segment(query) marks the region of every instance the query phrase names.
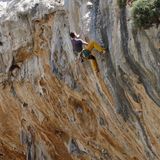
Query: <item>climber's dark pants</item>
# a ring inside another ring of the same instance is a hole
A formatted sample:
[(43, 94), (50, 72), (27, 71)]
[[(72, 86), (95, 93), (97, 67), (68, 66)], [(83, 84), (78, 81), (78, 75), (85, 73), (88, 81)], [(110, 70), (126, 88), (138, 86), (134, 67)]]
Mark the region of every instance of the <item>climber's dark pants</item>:
[(98, 65), (96, 59), (93, 55), (90, 54), (88, 57), (82, 58), (86, 60), (90, 60), (90, 61), (93, 71), (98, 72), (99, 70)]

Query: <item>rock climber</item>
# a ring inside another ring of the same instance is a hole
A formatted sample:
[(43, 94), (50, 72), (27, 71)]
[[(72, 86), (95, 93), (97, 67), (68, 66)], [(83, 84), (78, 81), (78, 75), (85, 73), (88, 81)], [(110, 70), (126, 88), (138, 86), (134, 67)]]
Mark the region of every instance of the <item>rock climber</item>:
[[(87, 42), (82, 40), (83, 39), (79, 39), (79, 35), (75, 34), (77, 33), (71, 32), (70, 35), (73, 48), (73, 51), (78, 58), (78, 61), (79, 59), (82, 63), (85, 60), (90, 60), (91, 64), (92, 67), (95, 72), (99, 72), (99, 70), (97, 62), (95, 56), (92, 55), (92, 50), (95, 49), (101, 53), (105, 53), (105, 48), (102, 48), (97, 42), (93, 41), (90, 41), (88, 44)], [(83, 50), (83, 45), (85, 45), (84, 49)]]

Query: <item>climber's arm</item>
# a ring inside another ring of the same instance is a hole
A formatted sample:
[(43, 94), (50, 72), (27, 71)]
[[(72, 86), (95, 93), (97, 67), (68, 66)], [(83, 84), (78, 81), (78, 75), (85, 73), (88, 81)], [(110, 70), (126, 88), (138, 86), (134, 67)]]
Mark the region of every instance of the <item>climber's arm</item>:
[(83, 45), (88, 45), (88, 43), (87, 42), (82, 40)]
[(83, 45), (87, 45), (89, 44), (85, 41), (81, 39), (80, 39)]

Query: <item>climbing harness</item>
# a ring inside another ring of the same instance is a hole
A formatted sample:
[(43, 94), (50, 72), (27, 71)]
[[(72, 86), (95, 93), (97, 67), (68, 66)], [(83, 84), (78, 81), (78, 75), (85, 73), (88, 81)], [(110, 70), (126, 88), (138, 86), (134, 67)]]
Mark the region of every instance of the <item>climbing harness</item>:
[(89, 50), (85, 49), (82, 50), (82, 55), (83, 57), (88, 59), (88, 58), (91, 54), (91, 52)]

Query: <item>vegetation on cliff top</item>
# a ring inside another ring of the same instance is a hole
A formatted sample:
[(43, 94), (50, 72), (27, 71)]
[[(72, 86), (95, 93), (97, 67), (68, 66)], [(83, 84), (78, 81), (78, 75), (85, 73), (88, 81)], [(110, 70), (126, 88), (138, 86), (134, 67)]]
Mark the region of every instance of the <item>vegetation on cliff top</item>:
[(117, 5), (118, 3), (119, 8), (123, 8), (128, 4), (131, 8), (132, 6), (132, 15), (134, 23), (137, 28), (142, 28), (147, 29), (153, 26), (153, 25), (157, 25), (157, 27), (160, 23), (160, 0), (117, 0)]
[(140, 28), (144, 28), (147, 29), (153, 26), (154, 25), (159, 25), (160, 23), (160, 0), (137, 0), (133, 3), (132, 10), (132, 14), (135, 26)]

